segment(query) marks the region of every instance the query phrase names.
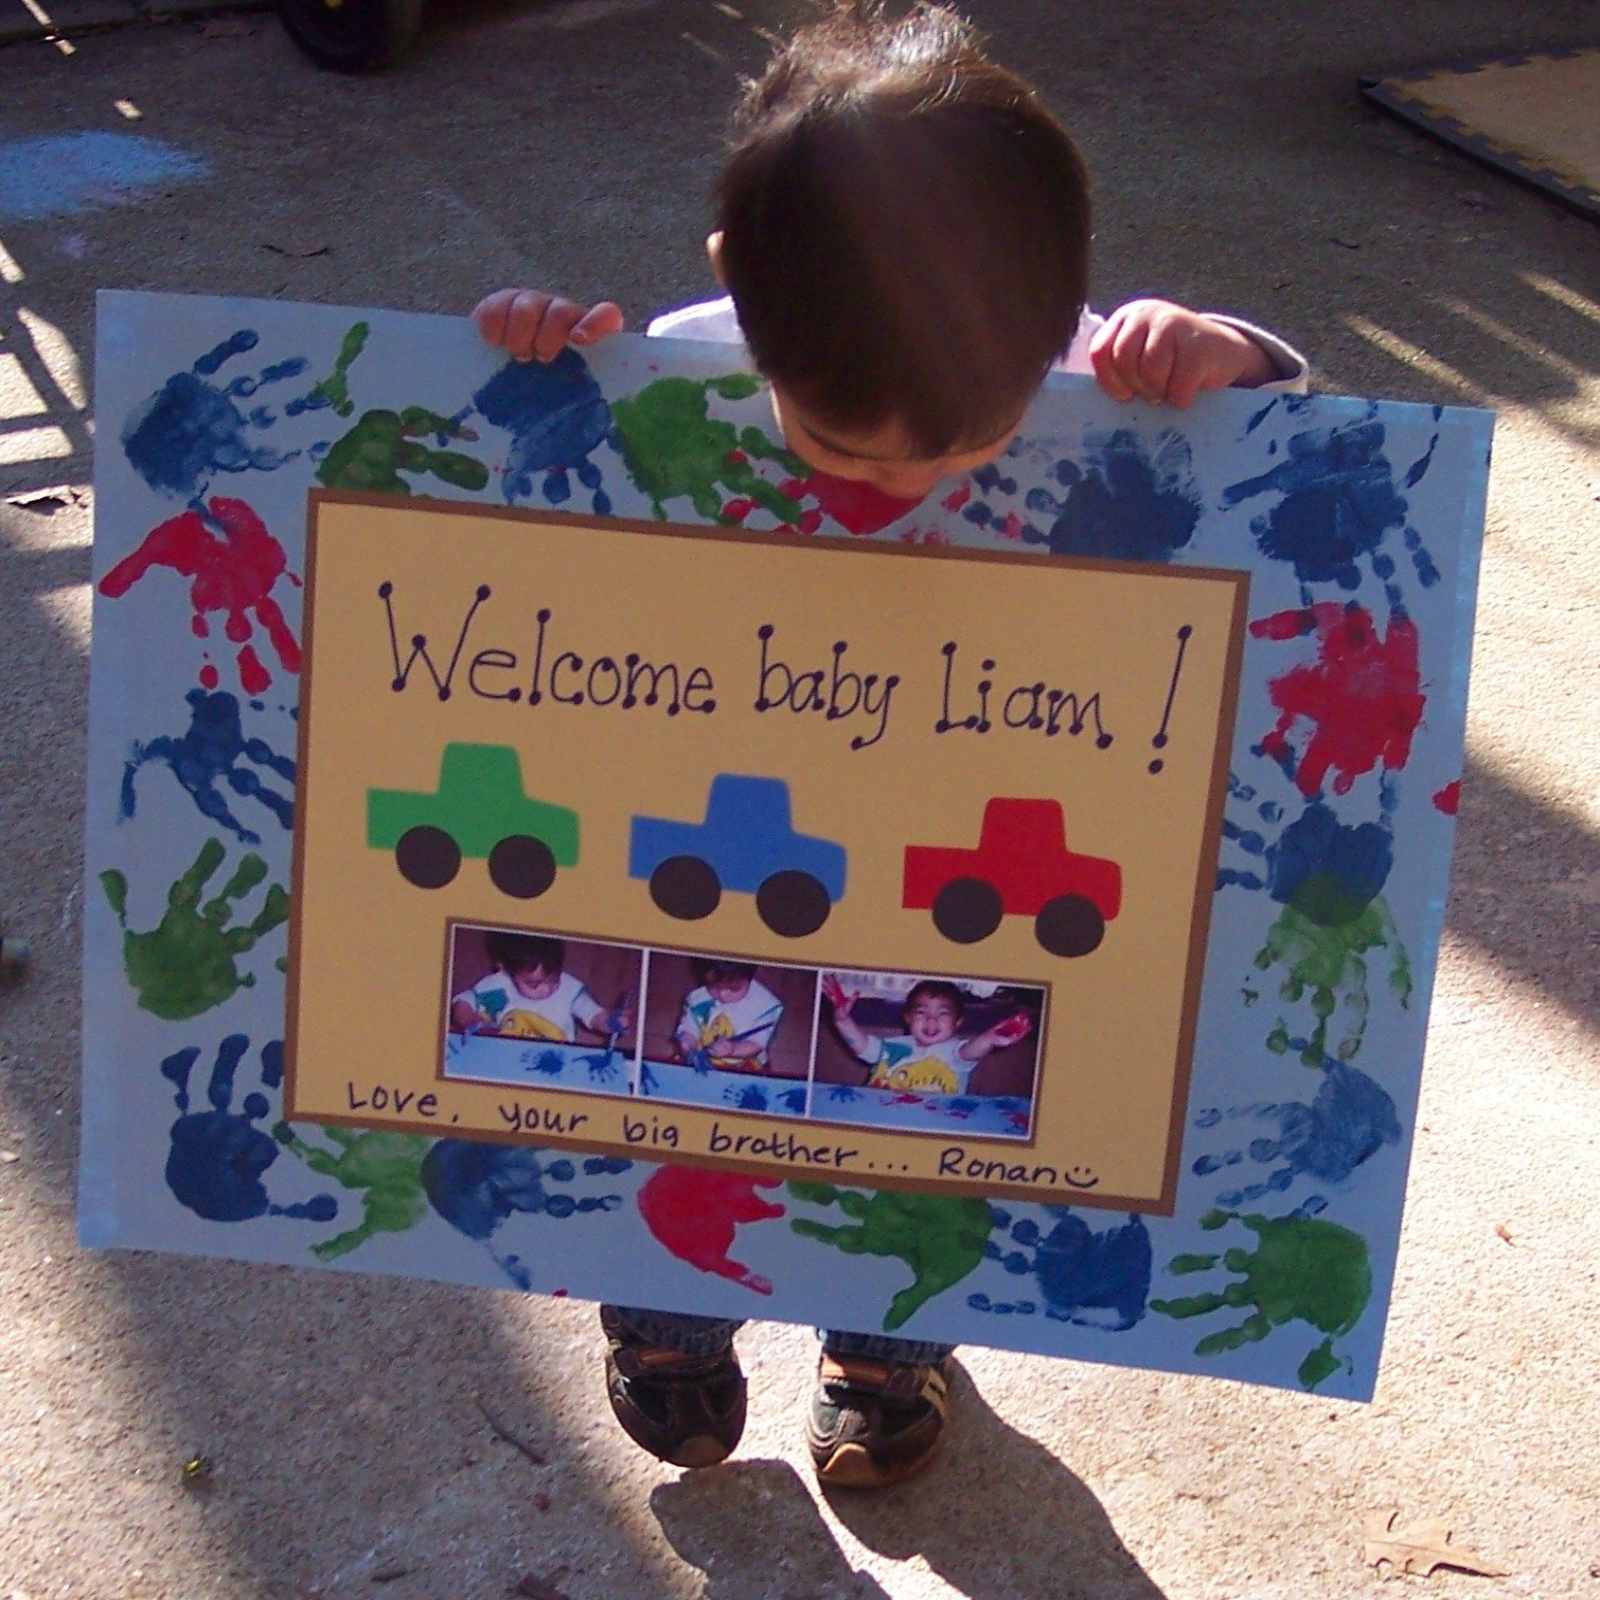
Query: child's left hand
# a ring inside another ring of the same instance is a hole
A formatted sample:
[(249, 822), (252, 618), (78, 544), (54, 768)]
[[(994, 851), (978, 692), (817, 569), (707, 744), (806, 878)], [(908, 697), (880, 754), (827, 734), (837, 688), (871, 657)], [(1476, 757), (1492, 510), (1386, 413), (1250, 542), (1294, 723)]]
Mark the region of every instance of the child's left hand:
[(1121, 307), (1095, 332), (1089, 351), (1098, 383), (1111, 398), (1121, 401), (1140, 399), (1186, 409), (1199, 394), (1227, 387), (1255, 387), (1279, 377), (1276, 365), (1264, 350), (1243, 331), (1168, 302), (1146, 298)]
[(1026, 1010), (1018, 1010), (995, 1025), (990, 1031), (997, 1046), (1003, 1048), (1016, 1043), (1027, 1037), (1032, 1028), (1032, 1018)]

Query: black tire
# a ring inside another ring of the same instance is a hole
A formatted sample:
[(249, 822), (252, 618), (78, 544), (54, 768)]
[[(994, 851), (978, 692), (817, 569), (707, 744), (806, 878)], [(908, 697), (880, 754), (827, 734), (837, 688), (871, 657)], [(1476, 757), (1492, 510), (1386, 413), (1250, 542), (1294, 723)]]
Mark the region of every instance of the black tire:
[(715, 870), (699, 857), (683, 855), (669, 858), (656, 867), (649, 880), (651, 899), (664, 913), (679, 920), (694, 921), (703, 919), (716, 910), (721, 898), (721, 885)]
[(1068, 894), (1052, 899), (1039, 912), (1035, 922), (1035, 934), (1040, 945), (1050, 954), (1069, 959), (1088, 955), (1101, 945), (1105, 930), (1105, 921), (1093, 903), (1083, 896)]
[(419, 31), (423, 0), (279, 0), (280, 16), (286, 31), (297, 46), (317, 63), (337, 71), (355, 73), (378, 71), (396, 64), (408, 50)]
[(826, 921), (831, 911), (832, 901), (821, 881), (801, 870), (785, 870), (771, 875), (760, 884), (756, 896), (756, 908), (762, 920), (770, 930), (781, 937), (800, 938), (817, 931)]
[(533, 836), (512, 835), (498, 841), (489, 854), (487, 865), (490, 879), (502, 893), (515, 898), (530, 899), (543, 894), (556, 879), (556, 863), (552, 853), (544, 842)]
[(999, 892), (986, 881), (973, 878), (957, 878), (944, 885), (934, 900), (932, 915), (936, 928), (946, 939), (959, 944), (972, 944), (988, 938), (999, 926), (1005, 912)]
[(444, 887), (454, 880), (460, 868), (461, 852), (453, 837), (445, 830), (428, 825), (419, 825), (408, 830), (402, 835), (395, 848), (396, 865), (403, 878), (415, 887), (432, 890)]

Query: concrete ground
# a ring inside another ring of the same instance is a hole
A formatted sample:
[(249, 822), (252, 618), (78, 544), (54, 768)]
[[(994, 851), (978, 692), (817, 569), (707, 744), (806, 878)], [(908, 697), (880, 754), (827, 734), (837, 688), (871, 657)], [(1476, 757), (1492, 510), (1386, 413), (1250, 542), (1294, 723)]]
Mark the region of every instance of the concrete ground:
[[(1034, 74), (1079, 131), (1099, 180), (1097, 303), (1147, 291), (1256, 316), (1311, 351), (1323, 389), (1496, 407), (1499, 416), (1460, 839), (1387, 1356), (1372, 1406), (969, 1350), (949, 1456), (919, 1485), (879, 1498), (825, 1500), (810, 1482), (798, 1424), (812, 1357), (800, 1330), (751, 1330), (755, 1416), (738, 1462), (689, 1477), (640, 1456), (610, 1423), (597, 1385), (592, 1313), (585, 1305), (217, 1262), (79, 1253), (74, 1244), (80, 800), (89, 597), (92, 292), (99, 286), (200, 290), (462, 311), (487, 287), (518, 281), (613, 293), (637, 315), (705, 292), (699, 240), (721, 110), (795, 0), (459, 0), (436, 5), (414, 57), (386, 78), (342, 81), (299, 59), (269, 15), (154, 26), (0, 48), (0, 138), (134, 129), (205, 162), (211, 176), (30, 221), (0, 210), (0, 913), (36, 946), (34, 972), (0, 1006), (0, 1598), (407, 1596), (491, 1600), (506, 1596), (1056, 1600), (1345, 1600), (1385, 1581), (1361, 1559), (1368, 1510), (1441, 1518), (1511, 1576), (1394, 1579), (1428, 1596), (1600, 1596), (1600, 1406), (1594, 1376), (1600, 1093), (1594, 611), (1600, 606), (1600, 232), (1364, 107), (1354, 89), (1362, 70), (1583, 39), (1596, 20), (1590, 0), (1261, 7), (1246, 0), (988, 0), (975, 8), (1006, 58)], [(185, 1487), (182, 1462), (208, 1455), (211, 1481)]]

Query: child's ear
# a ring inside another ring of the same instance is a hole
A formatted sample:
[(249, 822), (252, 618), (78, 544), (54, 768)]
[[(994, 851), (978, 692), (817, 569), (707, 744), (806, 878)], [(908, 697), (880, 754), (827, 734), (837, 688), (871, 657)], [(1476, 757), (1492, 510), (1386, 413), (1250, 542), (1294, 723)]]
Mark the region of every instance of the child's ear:
[(723, 233), (719, 230), (708, 235), (706, 239), (706, 251), (713, 274), (720, 287), (726, 288), (726, 278), (722, 261)]

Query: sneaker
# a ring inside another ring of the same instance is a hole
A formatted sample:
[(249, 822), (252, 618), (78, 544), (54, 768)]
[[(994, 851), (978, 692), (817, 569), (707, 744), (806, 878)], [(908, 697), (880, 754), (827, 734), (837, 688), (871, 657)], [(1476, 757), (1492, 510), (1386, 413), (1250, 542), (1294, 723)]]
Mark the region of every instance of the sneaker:
[(948, 1401), (948, 1363), (898, 1364), (824, 1353), (807, 1423), (807, 1439), (818, 1476), (826, 1487), (881, 1488), (904, 1480), (928, 1465), (943, 1442)]
[(606, 1374), (608, 1397), (617, 1420), (635, 1442), (657, 1458), (679, 1467), (698, 1468), (721, 1462), (731, 1454), (741, 1438), (746, 1418), (746, 1381), (732, 1347), (709, 1355), (688, 1356), (651, 1344), (631, 1332), (608, 1305), (601, 1310), (602, 1327), (607, 1339)]

